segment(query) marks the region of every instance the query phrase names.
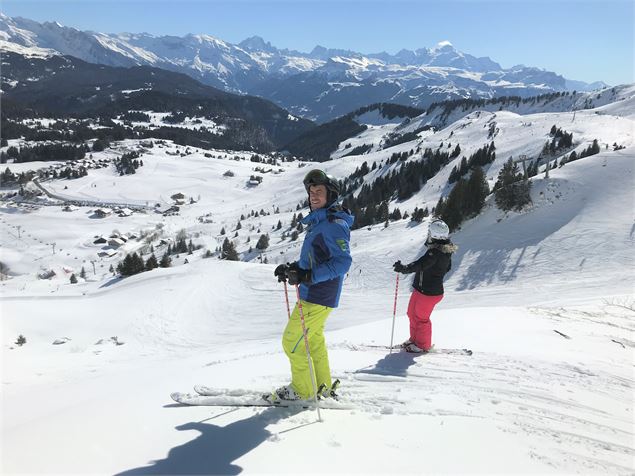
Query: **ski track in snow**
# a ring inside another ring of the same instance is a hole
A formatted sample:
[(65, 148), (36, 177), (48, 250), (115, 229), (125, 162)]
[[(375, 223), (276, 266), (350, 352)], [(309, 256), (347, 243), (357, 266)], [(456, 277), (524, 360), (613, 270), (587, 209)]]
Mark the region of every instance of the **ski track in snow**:
[[(435, 354), (419, 355), (396, 352), (392, 354), (382, 349), (347, 350), (347, 344), (333, 344), (331, 354), (353, 352), (373, 363), (355, 370), (334, 373), (342, 382), (339, 393), (343, 402), (353, 404), (363, 415), (389, 415), (475, 418), (493, 422), (505, 433), (512, 433), (525, 440), (537, 457), (557, 469), (576, 467), (586, 471), (628, 472), (635, 452), (628, 442), (633, 440), (632, 421), (632, 404), (633, 380), (605, 371), (587, 371), (575, 365), (541, 360), (513, 359), (493, 353), (480, 351), (473, 356)], [(599, 398), (609, 400), (627, 409), (613, 413), (599, 409), (594, 403)], [(206, 365), (223, 365), (236, 360), (252, 360), (275, 354), (264, 352), (210, 363)], [(222, 390), (218, 394), (241, 395), (241, 390)], [(569, 450), (557, 450), (561, 446)]]
[[(632, 410), (633, 380), (620, 377), (608, 372), (586, 372), (572, 365), (504, 358), (495, 354), (479, 352), (472, 357), (427, 355), (418, 357), (402, 354), (382, 357), (378, 364), (343, 375), (342, 397), (366, 410), (409, 415), (456, 416), (487, 419), (496, 422), (503, 432), (514, 432), (527, 440), (537, 453), (554, 443), (576, 449), (565, 455), (558, 451), (542, 456), (554, 467), (564, 468), (563, 458), (590, 471), (622, 472), (630, 470), (635, 450), (627, 443), (633, 441)], [(592, 402), (598, 398), (607, 398), (628, 409), (613, 414), (597, 409)], [(381, 357), (382, 351), (373, 352)]]

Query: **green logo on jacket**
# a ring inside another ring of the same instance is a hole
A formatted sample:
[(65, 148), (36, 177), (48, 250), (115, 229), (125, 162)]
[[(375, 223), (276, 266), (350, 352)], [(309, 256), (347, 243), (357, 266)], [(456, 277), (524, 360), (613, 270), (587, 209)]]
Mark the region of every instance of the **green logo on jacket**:
[(347, 245), (345, 240), (341, 239), (337, 239), (336, 242), (341, 249), (341, 250), (346, 252), (347, 250)]

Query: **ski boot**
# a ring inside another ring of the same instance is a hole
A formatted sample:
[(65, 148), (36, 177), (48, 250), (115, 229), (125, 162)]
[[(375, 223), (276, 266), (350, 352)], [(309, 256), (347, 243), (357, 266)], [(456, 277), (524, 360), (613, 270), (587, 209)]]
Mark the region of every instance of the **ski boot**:
[(396, 348), (400, 348), (404, 349), (408, 346), (413, 343), (412, 339), (410, 338), (408, 338), (408, 339), (399, 345), (394, 347)]
[(301, 399), (299, 395), (295, 393), (290, 384), (286, 386), (282, 386), (275, 390), (270, 394), (264, 394), (262, 397), (264, 400), (272, 404), (279, 404), (283, 401), (292, 401)]
[(321, 384), (318, 390), (318, 399), (323, 400), (321, 399), (332, 398), (335, 400), (339, 400), (339, 395), (335, 392), (340, 385), (340, 381), (341, 380), (337, 379), (332, 383), (331, 387), (327, 387), (325, 383)]
[(419, 347), (414, 343), (410, 343), (404, 347), (405, 351), (411, 353), (429, 353), (427, 352), (429, 351)]

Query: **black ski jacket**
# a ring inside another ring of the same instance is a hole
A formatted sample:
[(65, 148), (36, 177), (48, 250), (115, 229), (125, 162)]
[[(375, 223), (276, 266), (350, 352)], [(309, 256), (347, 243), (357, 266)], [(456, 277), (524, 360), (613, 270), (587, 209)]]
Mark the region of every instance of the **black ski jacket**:
[(412, 283), (413, 288), (426, 295), (435, 296), (444, 295), (443, 279), (445, 275), (451, 268), (451, 254), (455, 252), (459, 247), (449, 242), (429, 243), (428, 248), (425, 254), (414, 262), (404, 266), (403, 273), (416, 273)]

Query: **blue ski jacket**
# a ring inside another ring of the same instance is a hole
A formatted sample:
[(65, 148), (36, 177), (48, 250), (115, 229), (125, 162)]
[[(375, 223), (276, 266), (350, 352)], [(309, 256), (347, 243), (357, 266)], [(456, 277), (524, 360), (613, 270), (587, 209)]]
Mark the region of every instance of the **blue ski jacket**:
[(349, 270), (352, 260), (349, 247), (350, 235), (350, 228), (354, 221), (354, 217), (347, 210), (338, 206), (314, 210), (301, 220), (307, 229), (298, 264), (300, 268), (311, 271), (311, 283), (300, 283), (300, 298), (308, 302), (334, 308), (338, 306), (344, 277)]

